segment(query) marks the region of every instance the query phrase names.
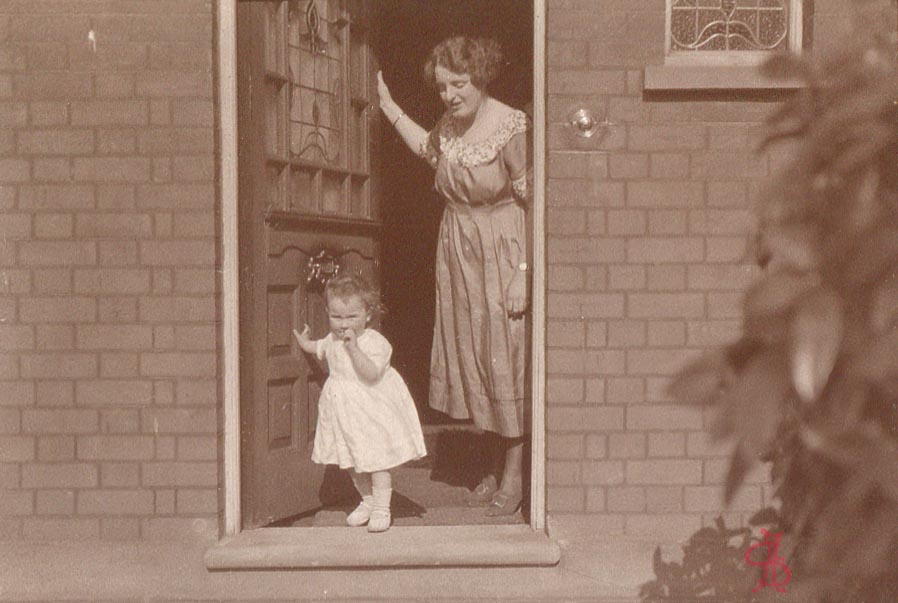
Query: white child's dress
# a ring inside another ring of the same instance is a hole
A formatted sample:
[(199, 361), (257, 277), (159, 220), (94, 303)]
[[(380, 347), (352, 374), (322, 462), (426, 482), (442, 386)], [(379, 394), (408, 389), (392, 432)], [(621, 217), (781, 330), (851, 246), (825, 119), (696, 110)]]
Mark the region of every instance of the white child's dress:
[(414, 402), (404, 381), (397, 371), (389, 365), (393, 347), (377, 330), (365, 329), (357, 339), (358, 346), (379, 370), (383, 377), (375, 383), (367, 384), (358, 377), (344, 344), (332, 334), (316, 342), (318, 359), (327, 359), (329, 375), (320, 394), (317, 424), (312, 455), (312, 461), (322, 464), (334, 464), (364, 473), (389, 469), (407, 461), (424, 457), (426, 453), (422, 431)]

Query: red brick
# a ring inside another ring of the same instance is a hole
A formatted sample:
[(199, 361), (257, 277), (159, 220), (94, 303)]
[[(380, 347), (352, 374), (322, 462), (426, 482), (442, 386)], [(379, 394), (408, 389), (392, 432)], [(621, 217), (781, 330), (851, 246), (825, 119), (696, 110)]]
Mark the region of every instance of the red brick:
[(582, 208), (572, 209), (566, 209), (562, 208), (554, 209), (550, 208), (547, 212), (546, 229), (550, 235), (583, 235), (586, 231), (586, 213)]
[(187, 353), (162, 352), (158, 353), (145, 353), (140, 356), (140, 368), (142, 376), (153, 377), (197, 377), (212, 376), (216, 374), (216, 356), (212, 353)]
[(142, 322), (156, 323), (212, 321), (216, 318), (214, 298), (206, 297), (201, 298), (181, 297), (169, 297), (159, 298), (145, 297), (140, 300), (140, 318)]
[(645, 512), (646, 504), (646, 496), (645, 489), (641, 487), (610, 487), (607, 492), (607, 507), (609, 512), (638, 513)]
[(153, 510), (153, 492), (149, 490), (117, 490), (86, 490), (79, 493), (77, 509), (78, 514), (85, 515), (150, 515)]
[(565, 435), (554, 435), (546, 440), (547, 459), (565, 460), (582, 459), (584, 452), (584, 436), (579, 434), (569, 434)]
[(628, 314), (635, 318), (698, 318), (703, 316), (705, 312), (703, 295), (698, 293), (631, 293), (628, 299)]
[(210, 461), (218, 459), (218, 438), (215, 436), (182, 436), (177, 438), (177, 458), (180, 460), (196, 460), (203, 461), (208, 460)]
[(136, 462), (127, 463), (117, 462), (106, 462), (100, 464), (100, 472), (101, 486), (105, 488), (135, 488), (139, 486), (140, 482), (140, 463)]
[(35, 399), (37, 406), (47, 407), (74, 406), (74, 386), (72, 381), (58, 381), (42, 380), (35, 383), (36, 392)]
[(145, 486), (199, 487), (208, 486), (212, 487), (217, 486), (217, 464), (212, 462), (148, 462), (143, 464), (142, 480)]
[(208, 182), (215, 179), (215, 175), (216, 165), (213, 157), (209, 157), (198, 155), (192, 155), (190, 156), (176, 156), (172, 158), (172, 176), (174, 180), (181, 182), (194, 182), (199, 181)]
[(609, 182), (599, 179), (557, 179), (548, 180), (546, 194), (549, 207), (623, 207), (625, 198), (625, 187), (623, 183)]
[(204, 71), (212, 71), (212, 50), (192, 44), (167, 44), (155, 43), (150, 46), (149, 69), (167, 71), (187, 71), (191, 70)]
[(76, 400), (78, 406), (136, 406), (148, 404), (152, 399), (152, 384), (145, 381), (107, 380), (97, 380), (95, 381), (79, 381), (76, 385)]
[[(586, 434), (586, 444), (585, 457), (588, 459), (604, 459), (608, 457), (607, 448), (607, 436), (600, 434)], [(557, 435), (553, 434), (552, 438), (557, 437)]]
[(648, 455), (651, 457), (680, 457), (685, 456), (686, 442), (686, 435), (681, 432), (658, 432), (648, 434)]
[(90, 77), (83, 74), (69, 73), (61, 71), (39, 72), (28, 74), (16, 75), (12, 78), (15, 98), (24, 99), (34, 99), (44, 101), (52, 99), (65, 99), (87, 98), (92, 95), (92, 83)]
[[(177, 455), (176, 452), (176, 438), (169, 436), (156, 436), (156, 453), (155, 458), (158, 460), (175, 460)], [(213, 460), (211, 459), (180, 459), (183, 460)]]
[(93, 298), (71, 297), (47, 297), (23, 299), (20, 308), (20, 320), (25, 323), (86, 322), (91, 322), (95, 320), (97, 315), (96, 302)]
[(646, 324), (644, 321), (628, 320), (612, 320), (607, 322), (608, 336), (608, 346), (614, 348), (620, 348), (641, 347), (645, 345), (646, 337)]
[(140, 421), (138, 409), (107, 409), (100, 412), (100, 432), (109, 434), (116, 433), (136, 433), (139, 431)]
[(726, 442), (713, 442), (707, 432), (703, 431), (694, 431), (687, 434), (687, 455), (693, 458), (724, 457), (728, 457), (732, 454), (733, 444)]
[(94, 48), (84, 44), (70, 45), (69, 50), (69, 70), (74, 71), (87, 71), (107, 74), (118, 71), (133, 71), (143, 69), (146, 64), (147, 51), (145, 45), (113, 43), (105, 40)]
[(646, 435), (643, 433), (611, 433), (608, 437), (609, 458), (644, 458), (646, 455)]
[(59, 434), (96, 433), (98, 426), (98, 416), (95, 410), (72, 410), (57, 408), (52, 409), (28, 410), (23, 410), (23, 431), (27, 433), (48, 434)]
[(142, 157), (90, 157), (86, 158), (75, 158), (73, 166), (75, 181), (106, 182), (144, 182), (150, 179), (150, 160)]
[(643, 151), (666, 151), (695, 150), (703, 148), (705, 144), (705, 132), (703, 127), (688, 125), (634, 125), (629, 128), (629, 140), (628, 149)]
[(175, 513), (175, 503), (176, 499), (175, 494), (175, 490), (165, 489), (155, 489), (155, 510), (156, 514), (164, 514), (169, 515)]
[(217, 343), (217, 332), (215, 326), (211, 325), (206, 325), (202, 326), (174, 326), (174, 333), (175, 338), (174, 343), (176, 348), (183, 351), (196, 350), (212, 350), (216, 349)]
[(684, 350), (668, 349), (650, 350), (631, 350), (627, 352), (627, 372), (631, 375), (673, 375), (684, 367), (695, 354), (684, 354)]
[(150, 288), (150, 274), (148, 270), (128, 269), (118, 269), (107, 268), (103, 269), (88, 269), (76, 270), (74, 274), (75, 292), (83, 294), (118, 294), (122, 295), (147, 293)]
[(20, 325), (6, 325), (0, 324), (0, 350), (6, 351), (17, 350), (26, 350), (33, 349), (35, 345), (35, 339), (33, 327)]
[(554, 407), (547, 410), (547, 423), (550, 432), (583, 432), (617, 430), (623, 429), (623, 409), (615, 407), (590, 407), (586, 408), (570, 407)]
[(123, 266), (134, 265), (138, 263), (138, 249), (136, 241), (124, 240), (99, 240), (98, 243), (100, 264), (104, 266)]
[(663, 264), (659, 265), (650, 265), (646, 267), (647, 279), (647, 288), (651, 291), (681, 291), (686, 289), (686, 267), (682, 265)]
[(708, 237), (705, 239), (706, 251), (706, 262), (711, 263), (738, 263), (752, 261), (747, 237)]
[(68, 120), (68, 104), (64, 101), (38, 101), (33, 101), (29, 104), (30, 112), (30, 120), (32, 125), (37, 126), (64, 125)]
[(96, 486), (98, 481), (97, 470), (94, 465), (83, 463), (52, 463), (50, 464), (27, 464), (23, 466), (22, 478), (23, 488), (91, 488)]
[(643, 290), (646, 286), (646, 270), (644, 266), (634, 265), (621, 265), (617, 266), (609, 266), (608, 271), (609, 283), (608, 285), (610, 290), (624, 290), (628, 291), (637, 290)]
[[(0, 294), (18, 294), (30, 292), (31, 286), (30, 271), (26, 270), (3, 270), (0, 274)], [(14, 247), (12, 243), (8, 244), (14, 253)], [(4, 311), (0, 309), (0, 316)], [(2, 252), (0, 252), (0, 256), (3, 256)], [(2, 302), (0, 302), (0, 307), (2, 307)]]
[(0, 182), (8, 183), (17, 182), (24, 182), (30, 180), (30, 161), (22, 159), (6, 159), (0, 158)]
[(74, 101), (70, 104), (71, 122), (74, 125), (99, 126), (136, 126), (148, 124), (148, 106), (146, 101), (140, 100), (92, 100), (90, 101)]
[(589, 513), (600, 513), (606, 510), (606, 492), (604, 487), (592, 487), (590, 488), (586, 488), (586, 501), (585, 510)]
[(99, 302), (99, 322), (104, 323), (136, 323), (138, 319), (137, 314), (137, 300), (133, 298), (120, 297), (114, 298), (101, 298)]
[(34, 283), (33, 290), (34, 294), (46, 294), (50, 295), (59, 294), (67, 294), (72, 292), (72, 272), (71, 268), (63, 267), (65, 268), (55, 268), (33, 269), (33, 276)]
[[(571, 266), (554, 266), (548, 272), (547, 277), (549, 290), (556, 291), (568, 291), (582, 289), (584, 284), (583, 270), (579, 267)], [(187, 279), (181, 279), (183, 282)]]
[(114, 352), (116, 353), (100, 354), (100, 376), (106, 378), (135, 377), (138, 375), (139, 361), (137, 353), (128, 353)]
[(611, 178), (620, 179), (643, 179), (647, 177), (649, 170), (648, 155), (637, 153), (620, 153), (609, 156), (609, 174)]
[(741, 321), (729, 320), (731, 321), (722, 321), (690, 322), (688, 326), (688, 345), (699, 347), (712, 347), (724, 345), (734, 342), (741, 335), (742, 329)]
[(744, 208), (748, 202), (748, 196), (747, 187), (744, 182), (736, 181), (713, 181), (707, 183), (707, 199), (709, 207), (731, 207)]
[(74, 220), (72, 214), (62, 214), (50, 213), (48, 214), (38, 214), (34, 215), (34, 233), (37, 238), (48, 239), (66, 239), (72, 237)]
[(730, 151), (716, 150), (698, 153), (692, 153), (690, 161), (690, 169), (691, 177), (695, 179), (758, 179), (767, 176), (769, 172), (767, 158), (762, 155), (758, 155), (749, 150)]
[(137, 96), (153, 98), (160, 97), (169, 98), (188, 97), (211, 98), (213, 94), (212, 77), (211, 73), (169, 71), (144, 71), (137, 74), (135, 87)]
[(19, 253), (19, 260), (22, 265), (31, 266), (89, 265), (97, 263), (97, 250), (95, 244), (89, 241), (43, 241), (37, 242), (27, 241), (20, 244)]
[(591, 460), (582, 462), (581, 477), (583, 483), (589, 485), (601, 485), (605, 486), (619, 484), (623, 483), (624, 477), (624, 463), (621, 461), (593, 461)]
[(102, 73), (98, 73), (94, 75), (96, 95), (95, 96), (101, 99), (107, 98), (116, 99), (131, 99), (135, 96), (136, 80), (136, 75), (132, 73), (127, 73), (119, 72), (110, 74)]
[(138, 135), (138, 150), (144, 154), (159, 154), (163, 153), (180, 154), (211, 154), (214, 150), (213, 130), (209, 128), (191, 128), (180, 127), (176, 128), (159, 128), (143, 131)]
[(585, 324), (581, 321), (561, 321), (553, 320), (548, 323), (547, 328), (547, 345), (550, 347), (562, 347), (583, 348), (585, 337)]
[(218, 408), (218, 382), (214, 379), (191, 379), (178, 382), (177, 402), (179, 406), (205, 406), (213, 408)]
[(673, 263), (700, 262), (703, 257), (704, 249), (703, 240), (695, 237), (685, 238), (644, 238), (627, 240), (627, 261), (641, 263)]
[(32, 406), (34, 403), (34, 383), (29, 381), (6, 381), (2, 384), (3, 394), (0, 398), (0, 407), (17, 407)]
[(550, 375), (547, 379), (546, 387), (548, 400), (552, 403), (557, 403), (561, 404), (582, 402), (584, 394), (583, 382), (582, 379), (571, 379)]
[(134, 325), (79, 325), (78, 330), (78, 347), (85, 350), (114, 349), (132, 350), (143, 349), (150, 349), (152, 345), (152, 328), (148, 326)]
[(208, 434), (215, 433), (217, 428), (215, 409), (194, 408), (188, 409), (161, 409), (144, 408), (141, 412), (142, 431), (146, 433), (163, 434)]
[(218, 508), (218, 492), (214, 489), (178, 489), (176, 495), (176, 509), (179, 514), (215, 514)]
[(648, 230), (650, 235), (657, 236), (675, 236), (679, 237), (687, 233), (687, 213), (685, 210), (675, 209), (666, 210), (662, 209), (654, 209), (649, 212), (649, 223)]
[(608, 289), (608, 267), (603, 265), (587, 265), (581, 268), (585, 274), (585, 286), (586, 290), (591, 292), (596, 291), (604, 291)]
[(551, 178), (582, 178), (587, 175), (597, 178), (603, 178), (608, 175), (607, 158), (606, 154), (592, 152), (572, 151), (553, 151), (549, 153), (547, 164), (547, 171)]
[(675, 513), (683, 511), (683, 486), (648, 486), (646, 489), (647, 506), (646, 510), (650, 513)]
[(75, 460), (75, 438), (70, 435), (53, 435), (51, 436), (39, 436), (37, 440), (38, 448), (37, 460), (54, 462), (59, 461), (71, 461)]
[(35, 157), (32, 161), (32, 171), (33, 181), (37, 182), (41, 181), (48, 182), (70, 182), (73, 178), (71, 160), (66, 157), (47, 158), (43, 157)]
[(704, 203), (704, 188), (702, 182), (691, 182), (673, 181), (641, 182), (633, 181), (627, 183), (626, 198), (628, 207), (662, 208), (683, 207), (698, 207)]
[(700, 429), (702, 425), (701, 409), (685, 406), (676, 405), (670, 406), (661, 406), (657, 405), (647, 406), (640, 405), (627, 408), (627, 429), (637, 430), (654, 429)]
[(652, 460), (639, 460), (627, 461), (626, 475), (628, 484), (642, 485), (700, 484), (702, 480), (702, 463), (698, 460), (680, 460), (654, 459)]
[(724, 235), (749, 235), (755, 230), (756, 220), (753, 212), (748, 209), (710, 209), (706, 210), (693, 210), (689, 212), (690, 233), (694, 234), (719, 236)]
[(548, 489), (546, 497), (547, 508), (551, 513), (580, 512), (584, 511), (584, 489), (581, 487), (567, 487), (558, 486)]
[(0, 380), (8, 380), (20, 378), (20, 373), (16, 355), (11, 354), (4, 354), (0, 353)]
[(633, 378), (611, 377), (606, 380), (606, 402), (610, 404), (628, 404), (645, 402), (645, 386), (643, 378)]
[(19, 436), (0, 436), (0, 463), (18, 463), (30, 461), (35, 458), (35, 440), (33, 437)]
[(87, 354), (63, 353), (45, 353), (39, 354), (22, 354), (21, 359), (21, 369), (23, 378), (82, 378), (95, 376), (97, 372), (97, 360), (95, 356)]
[(586, 346), (589, 348), (605, 348), (608, 344), (607, 327), (607, 323), (603, 321), (592, 321), (587, 324), (586, 341)]
[(558, 293), (550, 292), (548, 296), (548, 314), (550, 318), (610, 318), (623, 316), (624, 308), (624, 296), (620, 294), (604, 294), (592, 293), (588, 294)]
[(585, 402), (588, 404), (603, 404), (605, 401), (605, 379), (597, 378), (586, 379), (585, 390)]
[(550, 489), (555, 486), (575, 485), (580, 483), (580, 463), (573, 461), (565, 461), (549, 460), (546, 464), (546, 481)]
[(715, 319), (741, 319), (742, 315), (742, 292), (712, 292), (707, 294), (708, 306), (708, 310), (707, 317)]
[(652, 153), (650, 157), (650, 177), (653, 179), (684, 179), (689, 178), (690, 161), (688, 153)]
[(25, 126), (28, 121), (28, 105), (23, 102), (0, 102), (0, 126), (7, 128), (15, 128)]
[(19, 188), (19, 208), (25, 210), (69, 210), (88, 209), (94, 207), (95, 202), (94, 193), (94, 187), (89, 185), (43, 185), (24, 185)]
[(30, 155), (70, 155), (91, 153), (94, 149), (94, 136), (92, 130), (70, 129), (55, 129), (53, 130), (32, 130), (20, 132), (17, 138), (17, 150), (19, 154)]
[(651, 347), (665, 347), (684, 346), (686, 342), (686, 325), (681, 321), (650, 321), (648, 324), (648, 345)]
[(72, 490), (38, 490), (36, 493), (36, 506), (35, 510), (37, 515), (73, 515), (75, 507), (75, 492)]
[(644, 235), (646, 231), (646, 212), (641, 210), (608, 210), (608, 233), (613, 236), (623, 236)]
[(587, 94), (591, 95), (608, 94), (623, 94), (625, 90), (625, 72), (613, 70), (606, 71), (584, 70), (573, 70), (553, 69), (548, 73), (547, 87), (550, 94)]
[(159, 295), (170, 295), (174, 289), (174, 271), (166, 268), (155, 268), (152, 273), (152, 293)]

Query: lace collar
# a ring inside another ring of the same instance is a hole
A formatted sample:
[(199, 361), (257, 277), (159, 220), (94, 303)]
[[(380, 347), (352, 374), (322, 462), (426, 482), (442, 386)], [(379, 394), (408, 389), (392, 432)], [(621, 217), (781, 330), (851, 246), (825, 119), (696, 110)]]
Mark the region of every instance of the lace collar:
[(525, 132), (529, 128), (528, 119), (525, 113), (519, 110), (513, 110), (504, 118), (494, 132), (487, 137), (475, 143), (468, 143), (462, 140), (458, 133), (455, 120), (448, 116), (443, 119), (440, 128), (440, 148), (447, 160), (463, 166), (469, 168), (488, 163), (494, 160), (498, 153), (509, 141), (514, 135)]

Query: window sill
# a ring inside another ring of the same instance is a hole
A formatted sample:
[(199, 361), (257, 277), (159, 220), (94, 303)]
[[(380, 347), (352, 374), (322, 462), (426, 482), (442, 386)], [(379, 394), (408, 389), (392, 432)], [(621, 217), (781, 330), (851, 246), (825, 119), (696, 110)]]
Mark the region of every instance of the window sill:
[(794, 90), (802, 87), (801, 81), (793, 80), (782, 80), (768, 78), (762, 75), (756, 66), (748, 65), (667, 65), (647, 65), (644, 70), (644, 91), (724, 90)]
[(335, 568), (360, 567), (429, 567), (498, 566), (554, 566), (560, 561), (560, 546), (545, 534), (521, 525), (486, 526), (394, 527), (382, 534), (370, 535), (362, 529), (329, 527), (325, 528), (266, 528), (246, 531), (223, 540), (206, 551), (205, 564), (208, 570)]

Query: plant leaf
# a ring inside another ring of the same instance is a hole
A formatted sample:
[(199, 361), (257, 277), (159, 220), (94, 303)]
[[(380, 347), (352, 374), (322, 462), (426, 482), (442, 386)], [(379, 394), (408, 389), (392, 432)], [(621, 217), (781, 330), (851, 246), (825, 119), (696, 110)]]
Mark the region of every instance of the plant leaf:
[(792, 323), (792, 348), (790, 358), (792, 385), (804, 402), (809, 402), (817, 398), (828, 380), (839, 352), (843, 327), (843, 316), (842, 303), (838, 295), (830, 290), (820, 290), (803, 300)]

